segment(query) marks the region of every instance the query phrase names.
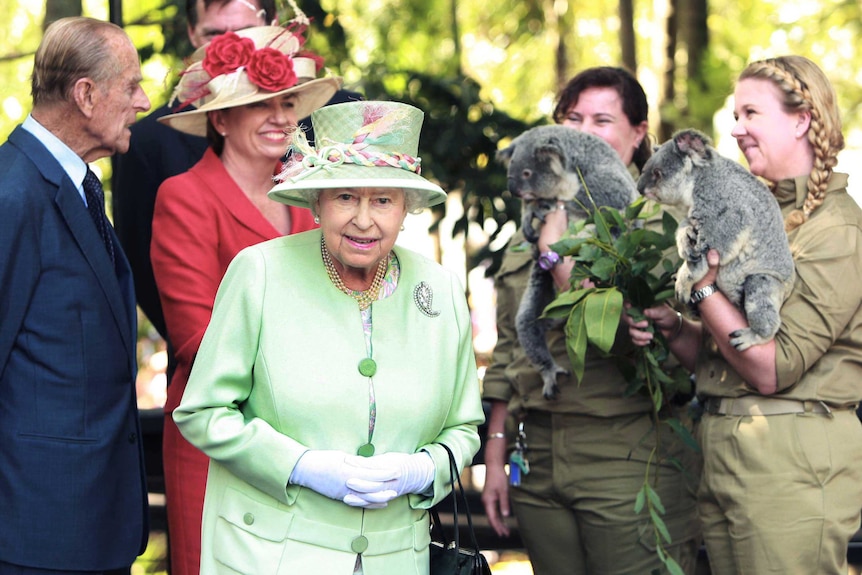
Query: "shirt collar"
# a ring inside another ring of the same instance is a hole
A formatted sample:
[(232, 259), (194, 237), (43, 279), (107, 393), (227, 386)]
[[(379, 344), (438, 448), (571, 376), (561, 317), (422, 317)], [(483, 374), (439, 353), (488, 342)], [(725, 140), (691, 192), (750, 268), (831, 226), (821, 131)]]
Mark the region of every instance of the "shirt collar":
[[(790, 178), (777, 182), (772, 192), (781, 206), (784, 207), (791, 203), (795, 209), (801, 209), (803, 206), (808, 193), (808, 174), (794, 178)], [(848, 180), (848, 174), (837, 172), (833, 172), (827, 185), (827, 193), (839, 190), (846, 188)]]
[(63, 142), (30, 115), (28, 115), (22, 124), (22, 128), (29, 132), (47, 148), (51, 155), (55, 157), (77, 187), (83, 199), (82, 183), (87, 172), (87, 164)]

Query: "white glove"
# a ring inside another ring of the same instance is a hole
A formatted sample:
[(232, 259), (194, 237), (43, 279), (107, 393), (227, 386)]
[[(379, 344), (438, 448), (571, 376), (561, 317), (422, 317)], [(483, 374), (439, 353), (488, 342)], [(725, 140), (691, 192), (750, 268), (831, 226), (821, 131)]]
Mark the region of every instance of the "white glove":
[(289, 483), (306, 487), (330, 498), (343, 501), (349, 505), (367, 507), (375, 502), (357, 501), (353, 498), (346, 499), (351, 492), (347, 484), (348, 480), (356, 480), (374, 490), (383, 490), (386, 482), (397, 477), (397, 471), (390, 468), (372, 467), (358, 467), (352, 464), (354, 457), (341, 451), (331, 450), (308, 450), (300, 457), (291, 474)]
[(392, 478), (382, 482), (375, 480), (370, 481), (359, 476), (347, 479), (347, 486), (354, 492), (347, 495), (343, 501), (352, 505), (359, 505), (363, 501), (365, 506), (385, 504), (389, 501), (402, 495), (414, 493), (424, 493), (432, 484), (435, 473), (435, 466), (432, 458), (426, 451), (412, 454), (392, 453), (369, 457), (352, 456), (348, 458), (351, 465), (358, 467), (365, 467), (370, 470), (386, 471), (389, 475), (395, 473)]

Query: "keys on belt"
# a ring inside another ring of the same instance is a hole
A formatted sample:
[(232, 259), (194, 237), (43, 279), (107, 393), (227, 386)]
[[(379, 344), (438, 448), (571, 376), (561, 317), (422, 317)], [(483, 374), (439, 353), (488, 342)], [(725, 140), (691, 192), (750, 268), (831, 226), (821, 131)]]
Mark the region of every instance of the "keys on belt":
[(519, 424), (514, 450), (510, 456), (509, 461), (509, 476), (510, 484), (514, 486), (519, 486), (523, 476), (529, 474), (530, 469), (526, 454), (527, 445), (526, 436), (524, 429), (524, 423), (522, 420)]

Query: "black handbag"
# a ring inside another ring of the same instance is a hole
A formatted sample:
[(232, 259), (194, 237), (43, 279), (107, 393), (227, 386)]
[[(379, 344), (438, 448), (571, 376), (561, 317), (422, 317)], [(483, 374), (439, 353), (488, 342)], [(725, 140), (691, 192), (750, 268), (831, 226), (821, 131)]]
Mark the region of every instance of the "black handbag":
[[(486, 559), (479, 551), (478, 543), (473, 529), (472, 518), (457, 468), (454, 456), (448, 446), (440, 444), (447, 452), (449, 460), (455, 534), (454, 541), (450, 541), (446, 536), (436, 508), (432, 508), (430, 512), (432, 520), (431, 530), (432, 540), (429, 547), (430, 561), (430, 575), (491, 575), (491, 571)], [(460, 546), (458, 522), (458, 499), (455, 488), (456, 478), (459, 492), (466, 513), (468, 529), (470, 536), (472, 547), (466, 548)]]

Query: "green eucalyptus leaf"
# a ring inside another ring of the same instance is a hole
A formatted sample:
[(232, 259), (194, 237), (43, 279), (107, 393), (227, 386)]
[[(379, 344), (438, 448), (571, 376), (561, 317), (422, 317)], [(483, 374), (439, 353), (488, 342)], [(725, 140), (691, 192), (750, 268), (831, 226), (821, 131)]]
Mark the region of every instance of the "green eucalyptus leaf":
[(641, 243), (646, 247), (653, 246), (657, 248), (661, 247), (659, 251), (663, 251), (665, 248), (660, 246), (664, 246), (671, 238), (652, 230), (642, 229), (643, 234), (642, 236)]
[(610, 282), (611, 279), (616, 268), (616, 262), (614, 259), (605, 257), (598, 259), (590, 269), (591, 272), (595, 277), (604, 282)]
[(636, 499), (634, 509), (635, 513), (638, 514), (643, 510), (646, 501), (645, 488), (643, 488), (637, 492)]
[(647, 483), (644, 487), (648, 498), (654, 508), (658, 510), (659, 513), (664, 514), (666, 511), (661, 501), (660, 495)]
[(621, 257), (629, 259), (638, 254), (638, 250), (641, 250), (643, 246), (643, 235), (646, 231), (642, 229), (636, 229), (627, 234), (621, 234), (617, 239), (614, 244)]
[(596, 291), (584, 299), (585, 306), (584, 317), (589, 342), (605, 353), (609, 352), (615, 341), (623, 306), (623, 296), (615, 287)]
[(660, 412), (663, 406), (664, 397), (662, 388), (660, 386), (656, 386), (653, 390), (653, 400), (654, 408), (657, 413)]
[(671, 556), (667, 556), (664, 562), (667, 568), (670, 575), (685, 575), (684, 571), (681, 567)]
[(675, 238), (676, 231), (678, 228), (678, 223), (674, 217), (667, 211), (665, 211), (662, 216), (662, 225), (665, 236), (670, 236)]
[[(630, 397), (641, 391), (645, 386), (645, 382), (644, 378), (640, 377), (627, 378), (628, 384), (626, 388), (623, 393), (623, 397)], [(634, 370), (635, 368), (631, 368)]]
[(582, 246), (589, 241), (589, 238), (573, 237), (568, 237), (562, 239), (548, 247), (552, 250), (563, 256), (572, 256), (577, 255), (580, 251)]
[(630, 220), (634, 220), (638, 218), (643, 210), (643, 209), (646, 204), (646, 200), (642, 195), (633, 202), (626, 207), (624, 214), (625, 219)]
[(599, 240), (605, 243), (610, 244), (613, 240), (613, 236), (611, 232), (611, 227), (609, 223), (605, 218), (601, 210), (597, 210), (594, 215), (593, 218), (595, 226), (596, 235)]
[(664, 290), (655, 294), (655, 302), (658, 303), (666, 301), (670, 299), (675, 296), (675, 290), (671, 288), (671, 289)]
[(571, 312), (567, 321), (565, 330), (566, 336), (567, 351), (575, 379), (580, 385), (585, 369), (585, 360), (587, 345), (587, 339), (586, 326), (584, 320), (584, 302), (580, 301), (572, 307)]
[(654, 509), (650, 508), (650, 516), (654, 526), (666, 543), (671, 543), (672, 541), (671, 537), (665, 523), (658, 513)]
[(663, 462), (673, 467), (679, 471), (685, 473), (686, 471), (684, 466), (681, 460), (676, 457), (671, 456), (664, 458)]
[(655, 302), (653, 293), (647, 280), (640, 276), (634, 276), (628, 283), (628, 288), (626, 291), (626, 299), (634, 306), (643, 309), (653, 306)]
[(595, 290), (593, 287), (588, 289), (568, 290), (559, 293), (553, 301), (545, 307), (544, 311), (540, 317), (547, 318), (562, 318), (570, 315), (571, 307), (579, 302)]
[(688, 428), (682, 424), (680, 420), (676, 418), (667, 418), (665, 421), (681, 439), (685, 445), (699, 453), (701, 451), (698, 443)]
[(627, 228), (626, 221), (622, 213), (615, 209), (607, 206), (601, 206), (598, 211), (600, 211), (607, 224), (612, 228), (616, 228), (619, 230)]
[[(642, 309), (633, 305), (626, 309), (626, 313), (636, 322), (642, 321), (646, 319), (646, 317)], [(653, 323), (649, 323), (648, 329), (653, 327)]]

